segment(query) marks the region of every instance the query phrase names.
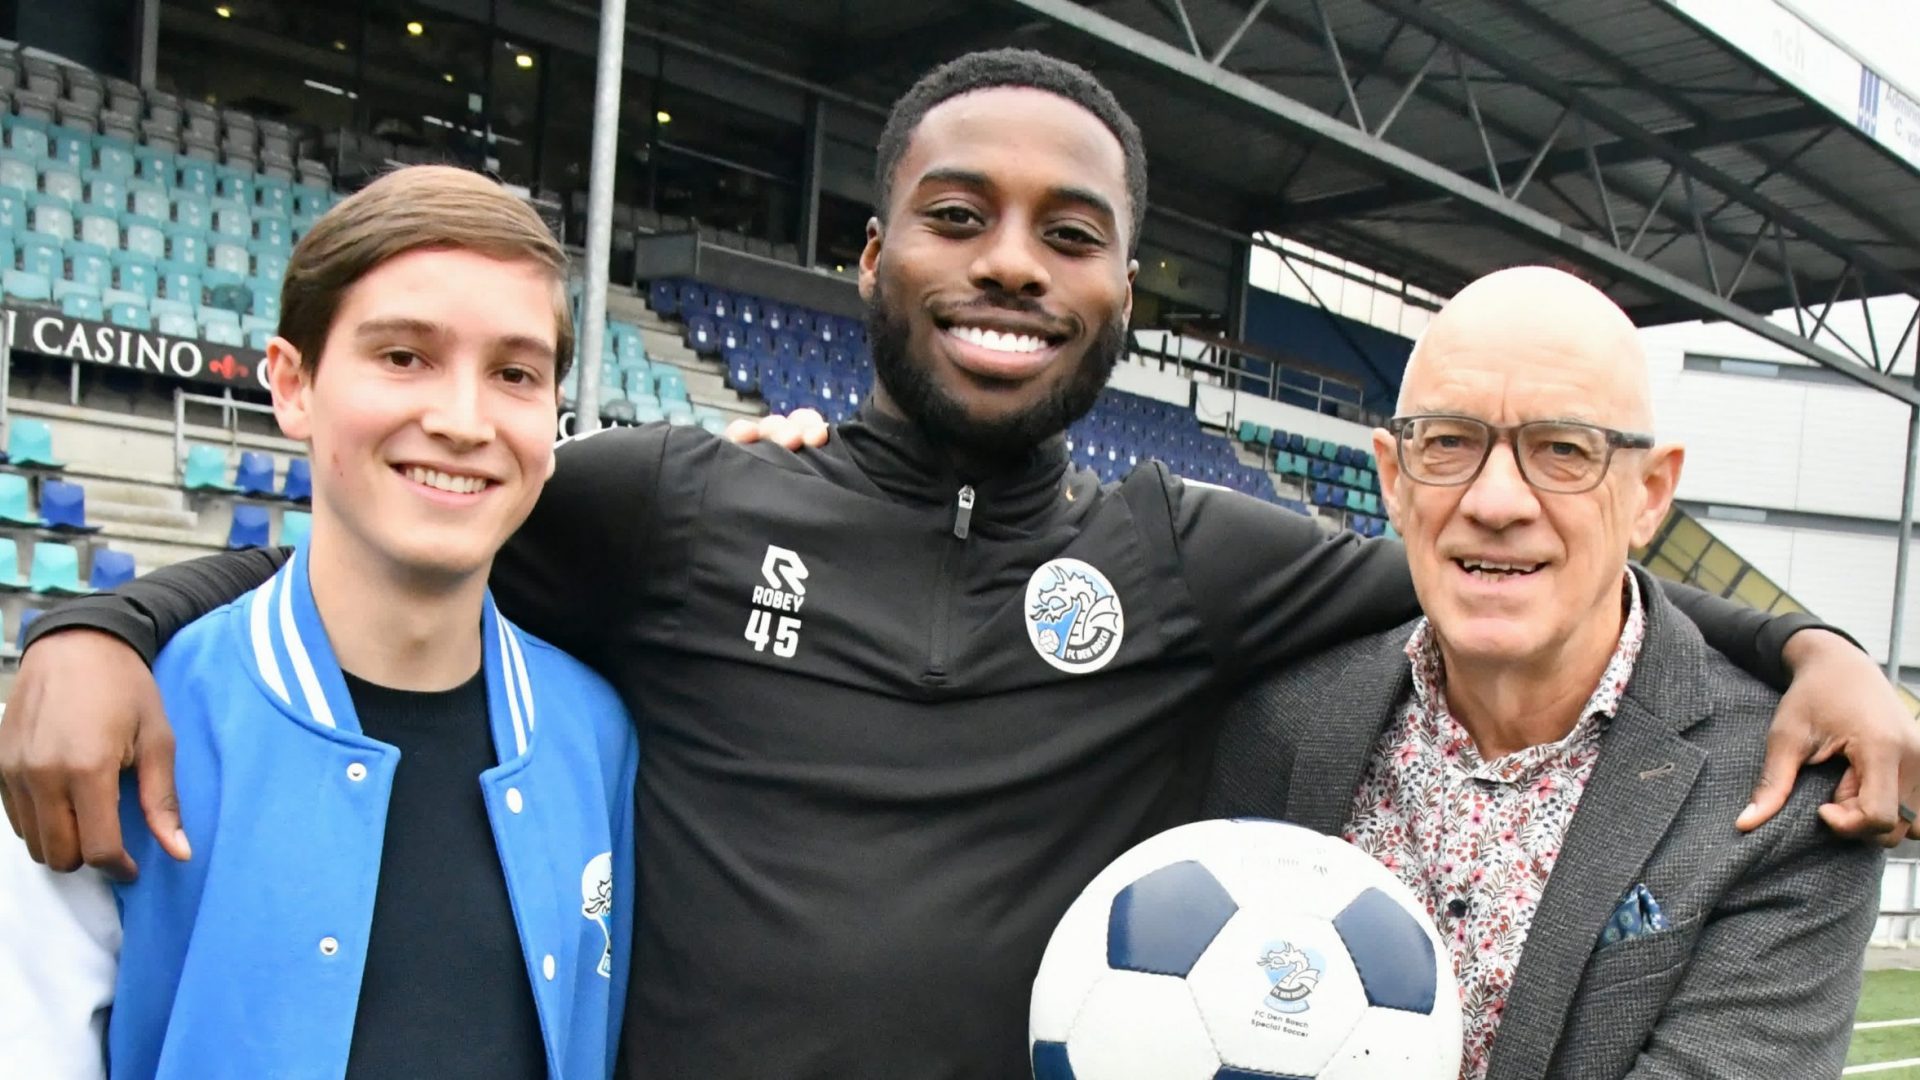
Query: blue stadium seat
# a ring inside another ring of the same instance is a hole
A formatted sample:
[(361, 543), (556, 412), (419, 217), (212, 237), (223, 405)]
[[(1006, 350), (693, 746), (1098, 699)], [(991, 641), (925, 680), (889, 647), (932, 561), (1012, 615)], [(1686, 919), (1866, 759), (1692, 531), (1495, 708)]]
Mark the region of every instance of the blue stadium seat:
[(88, 584), (95, 591), (115, 588), (133, 580), (136, 574), (135, 561), (131, 554), (97, 546), (92, 553), (92, 564)]
[(684, 316), (690, 317), (705, 310), (706, 304), (706, 296), (704, 288), (697, 282), (677, 282), (676, 287), (676, 310)]
[(244, 494), (270, 498), (279, 497), (274, 488), (275, 461), (271, 453), (248, 451), (242, 453), (234, 478), (235, 486)]
[(719, 348), (718, 330), (713, 320), (707, 315), (696, 315), (687, 319), (686, 344), (697, 353), (705, 355), (717, 352)]
[(649, 285), (647, 296), (647, 303), (650, 310), (663, 315), (677, 315), (679, 310), (677, 285), (672, 279), (656, 278)]
[(735, 318), (744, 326), (753, 327), (762, 324), (764, 320), (761, 302), (757, 298), (743, 295), (736, 298)]
[(71, 545), (43, 540), (35, 544), (30, 575), (30, 588), (37, 594), (59, 596), (77, 596), (92, 591), (80, 582), (78, 550)]
[(311, 500), (311, 466), (309, 460), (303, 457), (289, 459), (288, 465), (280, 494), (286, 499), (296, 502), (307, 502)]
[(226, 544), (229, 549), (238, 549), (266, 546), (269, 542), (270, 518), (267, 508), (249, 503), (237, 503), (232, 506), (233, 517)]
[(728, 387), (738, 393), (758, 393), (758, 377), (753, 356), (748, 349), (741, 347), (724, 353), (727, 369), (726, 379)]
[(48, 478), (41, 484), (39, 505), (43, 526), (57, 531), (75, 533), (91, 533), (99, 531), (100, 526), (88, 523), (86, 519), (84, 490), (80, 485)]

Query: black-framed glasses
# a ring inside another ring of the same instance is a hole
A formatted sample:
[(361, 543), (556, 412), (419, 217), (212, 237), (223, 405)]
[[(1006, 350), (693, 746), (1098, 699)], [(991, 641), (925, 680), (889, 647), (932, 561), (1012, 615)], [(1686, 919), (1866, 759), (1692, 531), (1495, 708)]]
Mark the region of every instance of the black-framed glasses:
[(1653, 436), (1579, 422), (1542, 420), (1502, 428), (1473, 417), (1442, 414), (1422, 414), (1391, 418), (1386, 427), (1394, 435), (1399, 465), (1413, 481), (1434, 486), (1461, 486), (1473, 483), (1483, 469), (1497, 443), (1503, 440), (1510, 444), (1520, 475), (1530, 486), (1547, 493), (1576, 494), (1594, 489), (1604, 479), (1616, 450), (1650, 449), (1654, 444)]

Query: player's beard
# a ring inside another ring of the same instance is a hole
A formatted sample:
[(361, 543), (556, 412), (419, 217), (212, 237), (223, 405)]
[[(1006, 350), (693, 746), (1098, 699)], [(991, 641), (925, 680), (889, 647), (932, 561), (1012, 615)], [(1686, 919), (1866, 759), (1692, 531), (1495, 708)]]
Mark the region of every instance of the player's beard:
[(1127, 347), (1126, 324), (1119, 317), (1100, 328), (1078, 360), (1076, 369), (1040, 400), (1022, 410), (1001, 417), (982, 419), (969, 414), (966, 404), (940, 386), (926, 361), (910, 356), (911, 328), (905, 313), (892, 306), (884, 289), (876, 278), (867, 306), (866, 321), (876, 375), (897, 407), (934, 442), (952, 447), (963, 459), (988, 468), (1018, 462), (1041, 443), (1062, 432), (1092, 408)]

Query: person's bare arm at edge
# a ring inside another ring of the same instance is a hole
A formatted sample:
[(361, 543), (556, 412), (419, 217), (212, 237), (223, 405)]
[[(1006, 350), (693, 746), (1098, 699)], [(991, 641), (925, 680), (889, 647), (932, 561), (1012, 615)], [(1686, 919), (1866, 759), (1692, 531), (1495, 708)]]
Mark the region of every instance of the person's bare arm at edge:
[[(56, 628), (30, 643), (0, 726), (0, 805), (35, 860), (61, 872), (92, 865), (119, 880), (131, 880), (139, 869), (123, 845), (118, 810), (121, 771), (135, 769), (142, 811), (148, 827), (169, 855), (184, 862), (192, 853), (181, 822), (173, 774), (174, 738), (148, 666), (152, 659), (115, 634), (91, 627)], [(736, 442), (769, 441), (793, 450), (826, 443), (829, 428), (817, 412), (801, 409), (792, 415), (733, 422), (726, 436)], [(226, 571), (225, 597), (240, 595), (269, 578), (285, 558), (281, 551), (255, 551), (197, 561)], [(179, 625), (164, 625), (159, 636), (168, 637)]]

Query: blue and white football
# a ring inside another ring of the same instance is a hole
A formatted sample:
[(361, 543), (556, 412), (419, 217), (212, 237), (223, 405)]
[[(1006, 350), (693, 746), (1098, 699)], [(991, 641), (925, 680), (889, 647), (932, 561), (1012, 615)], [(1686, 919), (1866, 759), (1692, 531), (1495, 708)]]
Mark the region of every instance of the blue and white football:
[(1029, 1016), (1034, 1080), (1457, 1080), (1461, 1050), (1460, 1004), (1450, 957), (1419, 902), (1390, 871), (1344, 841), (1281, 822), (1244, 819), (1200, 822), (1160, 833), (1124, 854), (1087, 885), (1053, 933), (1035, 981)]

